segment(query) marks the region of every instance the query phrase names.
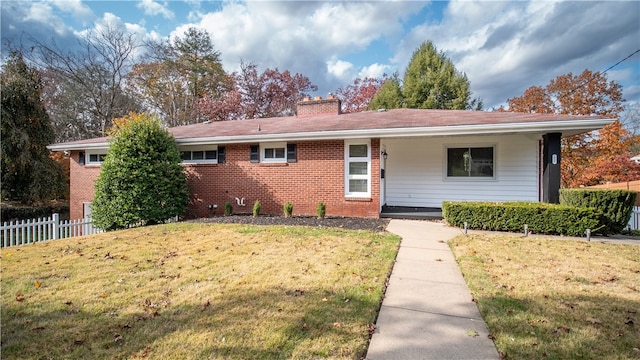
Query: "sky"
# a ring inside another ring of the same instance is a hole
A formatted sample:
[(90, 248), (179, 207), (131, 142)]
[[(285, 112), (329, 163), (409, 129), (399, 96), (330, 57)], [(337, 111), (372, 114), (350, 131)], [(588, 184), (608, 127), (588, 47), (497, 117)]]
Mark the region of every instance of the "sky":
[(0, 2), (2, 50), (6, 56), (6, 43), (16, 44), (32, 36), (42, 42), (54, 41), (60, 46), (72, 46), (88, 30), (111, 24), (135, 34), (140, 41), (165, 39), (183, 35), (190, 26), (208, 31), (227, 72), (237, 71), (241, 61), (257, 64), (259, 69), (276, 68), (307, 76), (319, 89), (314, 95), (322, 96), (353, 83), (355, 78), (376, 77), (396, 72), (402, 77), (413, 52), (428, 39), (453, 62), (457, 70), (467, 75), (474, 98), (479, 97), (487, 110), (504, 105), (508, 98), (519, 96), (530, 86), (544, 86), (558, 76), (571, 72), (576, 76), (586, 69), (602, 72), (626, 59), (606, 72), (608, 79), (623, 85), (623, 95), (629, 105), (640, 104), (640, 51), (640, 8), (640, 1), (514, 1), (510, 2), (488, 1), (227, 1), (172, 0), (106, 1), (58, 0), (24, 1), (4, 0)]

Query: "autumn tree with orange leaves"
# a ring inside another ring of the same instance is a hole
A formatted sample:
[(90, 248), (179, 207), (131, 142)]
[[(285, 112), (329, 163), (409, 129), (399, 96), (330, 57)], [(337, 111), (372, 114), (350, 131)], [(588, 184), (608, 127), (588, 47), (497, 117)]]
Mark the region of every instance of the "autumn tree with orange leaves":
[(619, 182), (640, 179), (640, 166), (631, 160), (631, 146), (634, 142), (634, 137), (618, 122), (619, 114), (623, 109), (622, 87), (614, 81), (607, 81), (606, 74), (584, 70), (581, 74), (576, 76), (571, 73), (559, 76), (544, 87), (533, 86), (527, 89), (522, 96), (507, 99), (509, 111), (579, 115), (593, 115), (617, 120), (598, 131), (562, 138), (562, 160), (561, 185), (565, 188), (594, 185), (609, 182)]

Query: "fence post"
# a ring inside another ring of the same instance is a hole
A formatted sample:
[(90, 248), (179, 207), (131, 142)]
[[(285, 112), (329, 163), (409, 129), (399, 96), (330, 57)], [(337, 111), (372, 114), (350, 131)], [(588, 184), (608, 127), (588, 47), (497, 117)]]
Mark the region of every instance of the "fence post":
[(53, 238), (54, 240), (59, 239), (60, 221), (59, 213), (55, 213), (52, 215), (53, 219)]

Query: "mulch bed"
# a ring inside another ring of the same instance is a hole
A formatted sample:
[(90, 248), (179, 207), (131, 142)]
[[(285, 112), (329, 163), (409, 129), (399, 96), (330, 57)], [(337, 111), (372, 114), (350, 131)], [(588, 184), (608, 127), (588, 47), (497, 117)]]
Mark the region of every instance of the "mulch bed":
[(384, 231), (389, 222), (389, 219), (376, 219), (362, 218), (340, 217), (327, 217), (323, 219), (319, 219), (316, 217), (294, 216), (290, 218), (285, 218), (284, 216), (262, 215), (255, 217), (248, 215), (233, 215), (229, 216), (219, 216), (215, 217), (198, 219), (193, 221), (208, 223), (248, 224), (255, 225), (282, 225), (301, 226), (324, 227), (330, 227), (351, 230), (365, 230), (377, 232)]

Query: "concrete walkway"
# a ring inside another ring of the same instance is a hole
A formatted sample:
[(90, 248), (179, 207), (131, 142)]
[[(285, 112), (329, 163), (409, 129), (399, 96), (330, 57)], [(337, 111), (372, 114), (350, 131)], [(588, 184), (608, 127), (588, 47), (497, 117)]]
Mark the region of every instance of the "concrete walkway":
[(367, 354), (368, 360), (399, 359), (499, 359), (499, 355), (493, 342), (488, 337), (488, 329), (479, 312), (450, 249), (446, 243), (449, 239), (461, 234), (460, 230), (434, 222), (403, 220), (391, 220), (386, 230), (403, 237), (398, 254)]

